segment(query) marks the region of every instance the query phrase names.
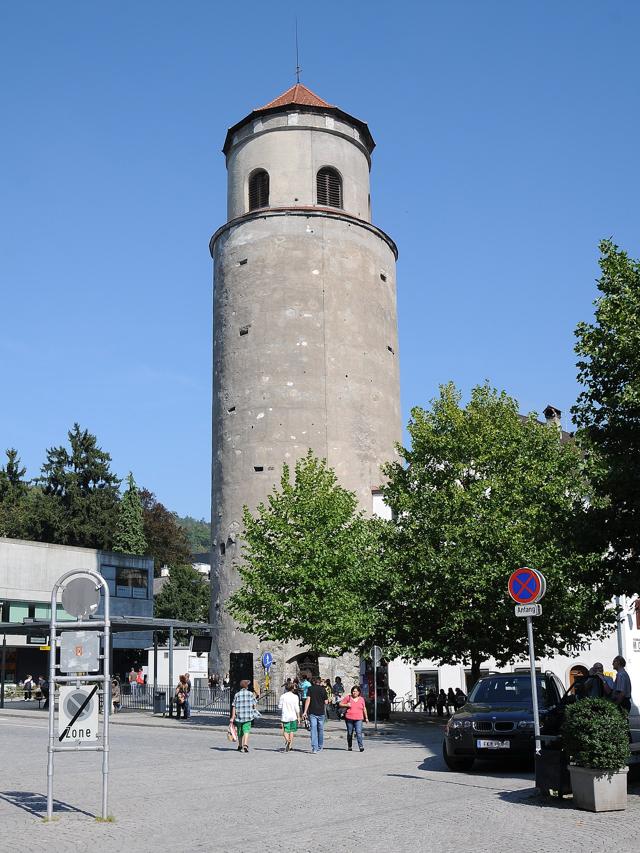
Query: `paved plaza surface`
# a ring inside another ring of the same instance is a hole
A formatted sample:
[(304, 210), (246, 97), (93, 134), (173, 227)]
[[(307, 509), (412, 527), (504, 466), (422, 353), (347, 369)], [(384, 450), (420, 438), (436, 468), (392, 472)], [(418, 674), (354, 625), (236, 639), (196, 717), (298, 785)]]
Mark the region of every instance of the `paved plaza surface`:
[(187, 723), (136, 714), (120, 715), (111, 729), (110, 811), (116, 822), (99, 824), (94, 818), (100, 809), (100, 753), (56, 756), (55, 821), (44, 822), (46, 786), (46, 714), (0, 712), (0, 850), (34, 849), (65, 853), (88, 850), (152, 853), (156, 851), (323, 851), (361, 846), (366, 851), (436, 851), (440, 853), (499, 853), (505, 851), (564, 853), (615, 850), (625, 853), (636, 851), (640, 832), (640, 783), (631, 781), (627, 811), (597, 815), (573, 809), (570, 799), (560, 803), (537, 796), (528, 767), (484, 764), (468, 774), (447, 771), (441, 757), (441, 725), (387, 724), (376, 737), (369, 727), (365, 753), (347, 752), (342, 723), (330, 722), (323, 753), (311, 755), (307, 733), (298, 735), (293, 753), (285, 754), (272, 720), (259, 723), (247, 754), (239, 754), (226, 738), (221, 720), (197, 718)]

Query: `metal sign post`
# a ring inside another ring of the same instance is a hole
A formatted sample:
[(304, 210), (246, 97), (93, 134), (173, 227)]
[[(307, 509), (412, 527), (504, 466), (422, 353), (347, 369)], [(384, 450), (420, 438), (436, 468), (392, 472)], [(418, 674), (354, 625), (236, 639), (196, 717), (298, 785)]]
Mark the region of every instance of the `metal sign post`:
[(535, 659), (532, 616), (526, 616), (529, 647), (529, 656), (531, 679), (532, 700), (534, 721), (534, 729), (535, 747), (536, 755), (539, 755), (541, 751), (540, 726), (537, 690), (537, 681), (535, 667)]
[[(73, 570), (62, 575), (52, 589), (51, 602), (49, 666), (49, 703), (47, 781), (47, 818), (51, 820), (53, 813), (54, 756), (56, 752), (102, 751), (102, 819), (108, 818), (109, 727), (111, 704), (110, 660), (110, 602), (108, 585), (101, 575), (89, 570)], [(57, 618), (58, 593), (62, 587), (62, 605), (69, 614), (78, 617), (76, 622), (66, 620), (59, 622)], [(101, 693), (103, 704), (103, 727), (101, 744), (98, 743), (98, 697)], [(102, 619), (87, 621), (99, 606), (101, 588), (104, 602), (104, 615)], [(61, 664), (56, 665), (57, 632), (59, 628), (64, 629), (61, 635)], [(56, 685), (62, 685), (59, 691), (58, 732), (56, 736)], [(103, 636), (103, 654), (99, 654), (99, 635)], [(100, 669), (99, 659), (102, 659), (102, 674), (88, 674)], [(67, 673), (77, 673), (64, 675), (57, 673), (58, 669)]]
[(380, 647), (374, 645), (371, 650), (371, 654), (373, 669), (374, 691), (374, 730), (377, 732), (377, 671), (378, 667), (380, 664), (382, 653)]
[(529, 652), (530, 671), (534, 725), (534, 734), (536, 755), (540, 755), (541, 748), (540, 724), (537, 691), (537, 684), (532, 617), (542, 614), (542, 606), (537, 603), (542, 599), (546, 591), (546, 580), (540, 572), (525, 567), (513, 572), (509, 579), (508, 588), (509, 595), (516, 602), (515, 615), (526, 617)]

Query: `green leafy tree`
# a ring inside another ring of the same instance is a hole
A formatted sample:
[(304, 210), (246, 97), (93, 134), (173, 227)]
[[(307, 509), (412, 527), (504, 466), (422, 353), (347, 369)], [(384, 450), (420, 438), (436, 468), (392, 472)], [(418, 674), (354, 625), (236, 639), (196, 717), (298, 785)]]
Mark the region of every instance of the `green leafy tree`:
[(617, 592), (636, 593), (640, 586), (640, 262), (630, 258), (610, 240), (600, 242), (600, 266), (602, 273), (598, 283), (599, 296), (595, 303), (595, 320), (594, 324), (580, 323), (576, 329), (578, 362), (578, 378), (584, 387), (572, 411), (578, 428), (577, 439), (585, 454), (593, 486), (584, 534), (594, 547), (600, 547), (604, 555), (605, 570)]
[(117, 522), (114, 536), (113, 551), (136, 555), (144, 555), (147, 551), (147, 543), (144, 533), (144, 523), (142, 501), (131, 471), (127, 478), (128, 487), (119, 504)]
[(191, 549), (184, 529), (180, 526), (177, 515), (166, 508), (163, 504), (158, 501), (153, 493), (146, 489), (142, 489), (139, 494), (143, 511), (144, 534), (147, 544), (147, 554), (154, 558), (154, 570), (157, 577), (160, 573), (160, 569), (164, 566), (174, 567), (191, 562)]
[[(197, 622), (207, 623), (210, 603), (210, 589), (208, 581), (190, 565), (176, 565), (171, 568), (170, 575), (154, 602), (154, 615), (160, 618)], [(176, 640), (180, 642), (185, 638), (177, 631)]]
[(262, 640), (296, 641), (322, 654), (336, 654), (361, 646), (375, 634), (378, 615), (375, 600), (380, 581), (378, 540), (374, 523), (367, 521), (358, 510), (356, 496), (340, 486), (333, 471), (310, 452), (295, 465), (295, 480), (291, 483), (289, 467), (284, 464), (280, 484), (257, 509), (256, 516), (244, 507), (243, 559), (236, 564), (243, 584), (228, 601), (227, 607), (243, 630), (258, 635)]
[(76, 424), (68, 434), (69, 448), (61, 446), (48, 449), (45, 462), (38, 482), (47, 501), (42, 520), (44, 540), (49, 542), (105, 549), (111, 548), (116, 523), (120, 481), (110, 469), (111, 456), (98, 446), (96, 437)]
[(388, 650), (414, 660), (430, 658), (442, 664), (466, 664), (477, 678), (482, 662), (493, 656), (501, 666), (527, 653), (525, 622), (517, 617), (506, 591), (509, 574), (522, 565), (540, 569), (549, 583), (541, 617), (536, 618), (536, 651), (539, 656), (558, 650), (610, 624), (614, 617), (597, 571), (600, 556), (581, 553), (575, 542), (575, 516), (582, 513), (587, 486), (583, 478), (580, 453), (572, 442), (564, 443), (559, 430), (519, 415), (515, 400), (484, 385), (473, 389), (468, 405), (461, 408), (459, 391), (451, 384), (442, 387), (430, 410), (414, 408), (408, 428), (412, 447), (400, 449), (402, 461), (384, 467), (389, 480), (383, 493), (396, 521), (385, 526), (385, 555), (391, 589), (386, 612)]

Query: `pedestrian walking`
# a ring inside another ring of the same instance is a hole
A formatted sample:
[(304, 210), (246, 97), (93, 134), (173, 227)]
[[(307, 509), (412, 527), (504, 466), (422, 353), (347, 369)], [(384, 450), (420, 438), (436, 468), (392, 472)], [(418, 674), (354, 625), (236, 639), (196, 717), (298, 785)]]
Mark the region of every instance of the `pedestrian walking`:
[(427, 707), (426, 703), (427, 693), (426, 686), (420, 681), (417, 685), (417, 700), (412, 709), (414, 712), (418, 707), (422, 706), (422, 710), (425, 712), (427, 711)]
[(304, 705), (306, 700), (309, 688), (311, 687), (311, 683), (308, 678), (308, 673), (301, 673), (302, 679), (299, 683), (298, 687), (301, 707), (302, 711), (304, 709)]
[(310, 725), (311, 747), (312, 754), (318, 753), (323, 750), (324, 733), (325, 711), (328, 700), (327, 695), (326, 688), (319, 676), (313, 677), (313, 684), (309, 687), (304, 707), (303, 716), (308, 718)]
[(369, 722), (364, 698), (362, 697), (360, 687), (354, 686), (351, 690), (350, 695), (341, 700), (340, 706), (346, 708), (345, 718), (347, 734), (347, 749), (352, 752), (353, 733), (355, 732), (360, 753), (364, 751), (363, 734), (363, 722)]
[(41, 675), (38, 680), (38, 684), (41, 694), (44, 699), (43, 710), (49, 709), (49, 682), (45, 677)]
[(181, 713), (182, 712), (183, 719), (188, 719), (190, 715), (189, 702), (189, 696), (188, 685), (186, 676), (183, 674), (179, 676), (179, 681), (175, 689), (176, 709), (176, 719), (180, 719)]
[(616, 672), (616, 678), (613, 686), (612, 697), (613, 702), (619, 706), (628, 715), (631, 709), (631, 698), (632, 692), (631, 681), (626, 669), (626, 661), (624, 657), (620, 656), (616, 656), (613, 660), (612, 666)]
[(462, 708), (466, 704), (467, 698), (464, 692), (460, 688), (456, 688), (455, 693), (455, 698), (456, 708)]
[(285, 691), (281, 696), (279, 700), (278, 707), (281, 712), (281, 721), (283, 737), (285, 742), (285, 751), (290, 752), (293, 748), (293, 741), (295, 733), (298, 729), (300, 721), (300, 709), (299, 698), (294, 691), (292, 679), (288, 679), (285, 687)]
[(248, 743), (253, 719), (255, 718), (257, 711), (257, 703), (255, 695), (250, 688), (251, 682), (247, 679), (243, 679), (240, 683), (240, 690), (235, 694), (232, 705), (230, 722), (236, 725), (238, 736), (238, 751), (248, 752)]
[(438, 716), (443, 716), (444, 710), (447, 704), (447, 697), (444, 689), (440, 689), (436, 699), (437, 711)]
[(137, 675), (136, 671), (134, 667), (132, 667), (128, 675), (128, 681), (130, 686), (130, 690), (131, 694), (135, 694), (137, 686)]

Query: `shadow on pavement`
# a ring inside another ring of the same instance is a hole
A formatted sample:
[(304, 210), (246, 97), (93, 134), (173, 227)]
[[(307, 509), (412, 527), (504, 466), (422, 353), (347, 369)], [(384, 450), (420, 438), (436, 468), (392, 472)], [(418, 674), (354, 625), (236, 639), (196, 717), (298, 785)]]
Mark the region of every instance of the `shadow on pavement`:
[[(43, 818), (46, 816), (47, 802), (46, 796), (38, 793), (22, 791), (2, 791), (0, 794), (0, 799), (34, 816)], [(96, 817), (92, 813), (79, 809), (64, 802), (54, 799), (53, 804), (54, 813), (75, 813), (84, 815), (90, 817)]]

